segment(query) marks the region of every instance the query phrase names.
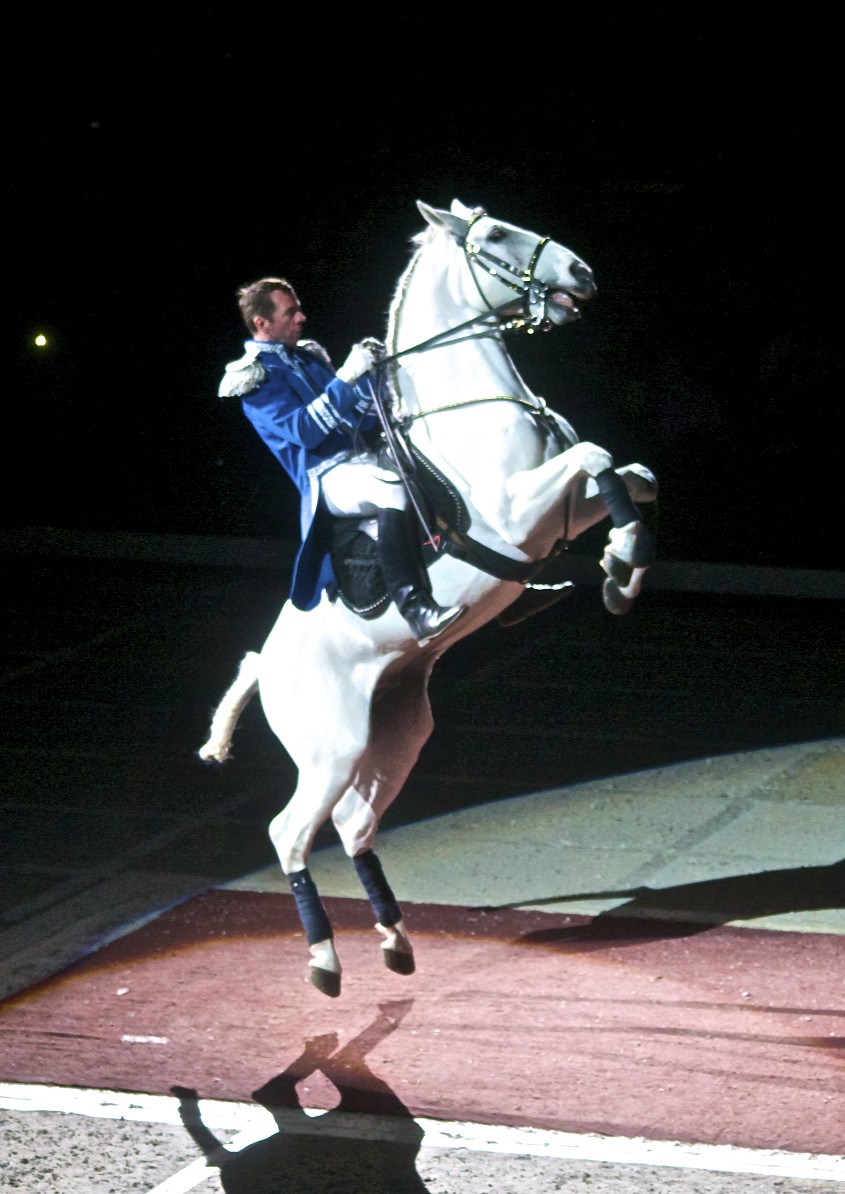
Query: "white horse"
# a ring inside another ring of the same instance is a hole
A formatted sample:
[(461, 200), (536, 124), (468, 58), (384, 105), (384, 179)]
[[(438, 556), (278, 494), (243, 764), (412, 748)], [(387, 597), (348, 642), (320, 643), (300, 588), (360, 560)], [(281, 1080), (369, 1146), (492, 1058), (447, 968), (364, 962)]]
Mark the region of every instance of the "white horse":
[(625, 613), (638, 593), (653, 550), (637, 504), (655, 500), (658, 484), (649, 470), (637, 464), (616, 468), (606, 449), (578, 440), (572, 427), (526, 386), (504, 344), (505, 331), (550, 330), (578, 317), (578, 305), (596, 293), (590, 268), (566, 247), (455, 201), (445, 211), (417, 202), (428, 227), (412, 239), (413, 251), (390, 305), (384, 373), (389, 373), (390, 417), (385, 417), (384, 438), (408, 484), (429, 546), (429, 576), (436, 601), (446, 606), (465, 604), (468, 612), (440, 636), (421, 647), (394, 606), (383, 599), (364, 612), (325, 593), (318, 608), (306, 613), (286, 602), (260, 653), (249, 652), (214, 716), (208, 740), (198, 753), (203, 760), (225, 761), (239, 714), (257, 691), (269, 724), (298, 768), (298, 785), (286, 806), (271, 822), (268, 831), (294, 895), (309, 945), (308, 979), (329, 997), (340, 993), (341, 969), (330, 923), (307, 865), (316, 833), (329, 816), (371, 902), (386, 967), (402, 975), (414, 972), (413, 949), (401, 913), (373, 848), (381, 819), (402, 788), (434, 726), (427, 689), (433, 666), (450, 645), (497, 617), (527, 593), (531, 581), (571, 541), (609, 515), (612, 525), (603, 557), (605, 605), (614, 613)]

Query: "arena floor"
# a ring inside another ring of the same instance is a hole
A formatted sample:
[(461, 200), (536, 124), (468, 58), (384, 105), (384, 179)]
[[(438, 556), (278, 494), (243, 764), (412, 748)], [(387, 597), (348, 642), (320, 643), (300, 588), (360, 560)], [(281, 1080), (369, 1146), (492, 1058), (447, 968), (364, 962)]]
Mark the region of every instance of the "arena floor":
[(764, 576), (752, 569), (664, 568), (625, 619), (607, 615), (587, 569), (573, 596), (516, 628), (488, 627), (443, 656), (431, 684), (436, 729), (406, 790), (385, 819), (378, 849), (415, 941), (417, 973), (403, 978), (386, 971), (354, 873), (328, 833), (320, 836), (311, 867), (333, 913), (344, 971), (342, 996), (329, 1001), (304, 981), (306, 948), (265, 828), (292, 789), (296, 773), (254, 704), (243, 718), (233, 759), (220, 769), (197, 762), (209, 715), (245, 648), (259, 646), (285, 593), (284, 569), (213, 544), (57, 541), (6, 539), (3, 611), (3, 882), (0, 1190), (85, 1191), (430, 1190), (639, 1190), (824, 1191), (845, 1180), (842, 1107), (845, 973), (845, 726), (842, 574)]

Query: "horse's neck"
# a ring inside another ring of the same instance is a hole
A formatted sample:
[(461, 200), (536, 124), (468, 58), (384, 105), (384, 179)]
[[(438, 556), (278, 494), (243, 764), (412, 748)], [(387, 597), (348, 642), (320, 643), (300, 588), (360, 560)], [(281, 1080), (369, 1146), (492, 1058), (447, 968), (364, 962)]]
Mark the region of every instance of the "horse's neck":
[[(477, 309), (455, 296), (459, 289), (448, 271), (437, 273), (423, 258), (413, 266), (412, 282), (398, 306), (391, 348), (407, 353), (400, 360), (398, 380), (403, 407), (410, 414), (473, 399), (497, 396), (528, 397), (531, 393), (520, 375), (499, 334), (479, 322), (476, 326), (465, 326), (481, 316)], [(410, 349), (433, 340), (433, 344), (419, 352), (406, 352)]]
[(545, 458), (547, 445), (544, 437), (526, 407), (537, 402), (520, 376), (500, 334), (482, 326), (462, 327), (479, 312), (459, 299), (460, 288), (437, 273), (415, 275), (395, 311), (390, 351), (405, 350), (439, 337), (438, 343), (400, 357), (396, 378), (401, 413), (411, 416), (410, 438), (419, 451), (450, 480), (466, 501), (474, 535), (496, 550), (523, 540), (512, 535), (510, 502), (503, 497), (504, 481), (513, 474), (537, 468)]

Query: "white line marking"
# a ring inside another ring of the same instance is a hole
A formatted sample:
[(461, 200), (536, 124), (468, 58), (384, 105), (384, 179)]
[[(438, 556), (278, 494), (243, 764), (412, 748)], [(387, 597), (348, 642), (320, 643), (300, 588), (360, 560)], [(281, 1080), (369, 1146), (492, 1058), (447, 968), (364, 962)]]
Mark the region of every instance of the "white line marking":
[[(845, 1156), (748, 1149), (554, 1131), (418, 1119), (414, 1121), (423, 1132), (422, 1146), (622, 1164), (633, 1164), (845, 1182)], [(92, 1117), (180, 1125), (176, 1097), (0, 1082), (0, 1109), (80, 1114)], [(404, 1137), (408, 1124), (393, 1117), (333, 1112), (325, 1125), (320, 1122), (324, 1113), (309, 1108), (282, 1112), (296, 1131), (386, 1141)], [(265, 1109), (255, 1104), (199, 1099), (203, 1123), (210, 1129), (232, 1130), (238, 1133), (225, 1147), (233, 1152), (278, 1131), (277, 1121)], [(184, 1194), (210, 1175), (206, 1159), (201, 1158), (147, 1194)]]
[(166, 1044), (170, 1041), (168, 1037), (149, 1035), (144, 1035), (122, 1034), (121, 1041), (127, 1043), (150, 1044)]
[[(207, 1179), (213, 1171), (209, 1166), (209, 1161), (204, 1157), (199, 1159), (148, 1191), (147, 1194), (186, 1194)], [(267, 1137), (268, 1133), (264, 1130), (256, 1128), (252, 1130), (240, 1132), (227, 1143), (226, 1152), (235, 1153)]]

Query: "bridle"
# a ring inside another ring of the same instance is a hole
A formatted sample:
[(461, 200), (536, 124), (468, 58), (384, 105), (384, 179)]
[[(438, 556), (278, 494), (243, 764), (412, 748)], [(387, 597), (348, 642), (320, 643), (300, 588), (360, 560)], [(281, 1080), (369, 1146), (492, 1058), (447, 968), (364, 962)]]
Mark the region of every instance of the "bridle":
[[(526, 268), (521, 269), (483, 249), (469, 234), (475, 222), (487, 213), (479, 210), (468, 222), (464, 238), (459, 242), (479, 294), (488, 309), (461, 324), (438, 333), (426, 340), (408, 348), (399, 350), (380, 359), (379, 366), (388, 365), (402, 357), (461, 342), (466, 339), (482, 337), (505, 331), (517, 331), (532, 334), (535, 330), (550, 331), (553, 326), (546, 313), (546, 304), (549, 288), (536, 280), (536, 270), (542, 251), (550, 241), (549, 237), (540, 237)], [(503, 321), (499, 317), (514, 306), (512, 298), (494, 307), (484, 292), (478, 274), (480, 268), (523, 298), (522, 314)], [(482, 328), (472, 335), (464, 335), (474, 328)]]
[(479, 294), (489, 311), (500, 310), (492, 308), (478, 278), (477, 263), (481, 264), (487, 273), (521, 296), (524, 304), (522, 318), (507, 326), (513, 330), (524, 330), (530, 334), (536, 328), (545, 331), (551, 330), (552, 324), (546, 314), (546, 304), (549, 288), (536, 280), (536, 268), (543, 250), (550, 241), (548, 235), (539, 239), (528, 264), (524, 269), (517, 269), (510, 263), (494, 255), (470, 238), (470, 232), (475, 222), (486, 214), (482, 211), (476, 213), (469, 221), (462, 245), (468, 265)]

